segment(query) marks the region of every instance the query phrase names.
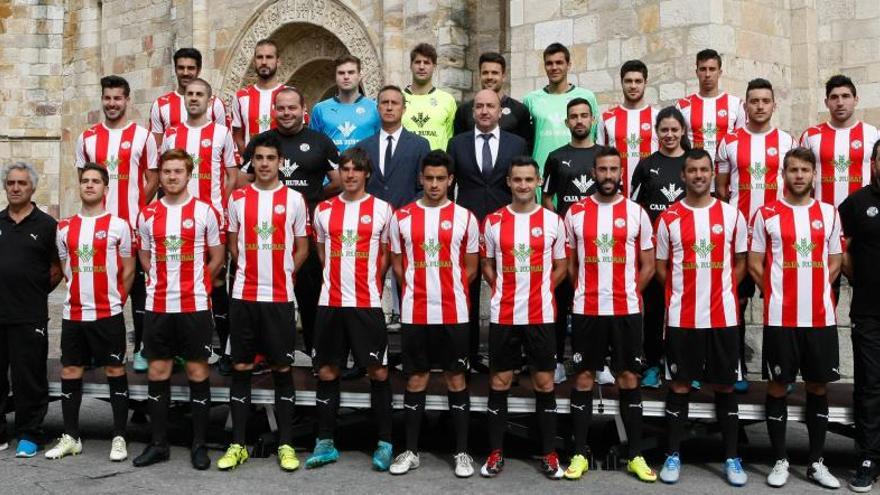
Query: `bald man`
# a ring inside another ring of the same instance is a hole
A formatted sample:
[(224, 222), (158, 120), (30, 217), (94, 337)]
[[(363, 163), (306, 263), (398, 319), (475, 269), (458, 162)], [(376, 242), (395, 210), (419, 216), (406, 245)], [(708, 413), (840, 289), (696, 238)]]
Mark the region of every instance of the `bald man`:
[[(501, 102), (496, 91), (485, 89), (475, 95), (473, 107), (474, 129), (458, 134), (450, 140), (448, 151), (453, 160), (457, 187), (455, 201), (475, 214), (481, 224), (486, 216), (511, 202), (511, 193), (505, 181), (512, 158), (527, 154), (527, 144), (524, 139), (514, 134), (501, 130), (499, 123), (501, 116)], [(480, 277), (477, 277), (470, 287), (471, 307), (470, 323), (471, 329), (471, 366), (479, 371), (488, 372), (488, 368), (484, 366), (478, 352), (479, 342), (479, 321)]]

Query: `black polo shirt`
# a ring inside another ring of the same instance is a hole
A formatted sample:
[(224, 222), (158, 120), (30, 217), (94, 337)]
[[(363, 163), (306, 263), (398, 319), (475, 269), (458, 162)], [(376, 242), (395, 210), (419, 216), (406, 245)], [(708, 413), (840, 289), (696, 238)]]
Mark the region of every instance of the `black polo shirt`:
[(44, 322), (48, 320), (48, 310), (47, 305), (50, 280), (50, 265), (58, 257), (55, 239), (57, 223), (54, 218), (34, 206), (32, 212), (19, 223), (15, 223), (9, 216), (7, 208), (0, 211), (0, 325)]
[(880, 285), (880, 271), (876, 264), (880, 258), (880, 189), (873, 183), (853, 193), (841, 203), (839, 210), (844, 236), (850, 239), (848, 244), (847, 251), (853, 265), (853, 277), (848, 280), (853, 288), (853, 294), (850, 311), (851, 316), (867, 316), (880, 317), (880, 305), (877, 300), (877, 290)]

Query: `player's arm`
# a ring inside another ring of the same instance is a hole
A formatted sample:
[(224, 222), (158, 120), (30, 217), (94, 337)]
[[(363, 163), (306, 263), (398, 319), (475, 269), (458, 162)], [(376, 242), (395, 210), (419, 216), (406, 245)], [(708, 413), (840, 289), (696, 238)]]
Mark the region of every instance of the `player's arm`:
[(155, 196), (159, 186), (158, 175), (157, 171), (153, 169), (149, 169), (145, 171), (145, 178), (144, 193), (145, 205), (151, 202)]
[[(735, 254), (734, 257), (734, 274), (737, 285), (744, 279), (747, 273), (747, 257), (749, 249), (749, 239), (747, 223), (745, 217), (737, 210), (736, 220), (735, 224), (733, 245)], [(754, 218), (762, 217), (761, 215), (755, 214)], [(758, 224), (753, 222), (753, 230)], [(759, 226), (763, 230), (763, 222)]]
[(652, 247), (651, 249), (642, 250), (639, 254), (639, 273), (637, 281), (637, 289), (639, 293), (643, 292), (654, 276), (656, 271), (655, 251)]
[(853, 277), (853, 264), (852, 259), (848, 251), (848, 247), (851, 245), (852, 239), (849, 237), (844, 237), (844, 243), (846, 247), (842, 254), (841, 265), (840, 269), (844, 275), (846, 275), (849, 280)]
[(568, 274), (568, 261), (566, 257), (561, 259), (554, 259), (552, 264), (551, 281), (552, 286), (554, 289), (565, 279)]
[(556, 211), (556, 205), (554, 199), (556, 195), (556, 190), (558, 187), (556, 173), (558, 168), (557, 159), (554, 157), (548, 157), (545, 163), (542, 194), (542, 206), (552, 211)]
[(568, 257), (567, 268), (567, 275), (570, 283), (574, 286), (577, 281), (579, 262), (578, 253), (576, 249), (571, 249)]
[(481, 263), (483, 277), (486, 281), (489, 286), (494, 288), (495, 284), (497, 275), (496, 269), (495, 258), (482, 258)]
[(552, 287), (556, 287), (567, 277), (568, 273), (567, 239), (566, 228), (563, 219), (557, 217), (557, 226), (556, 230), (557, 234), (552, 247), (552, 255), (553, 259), (551, 275), (551, 281)]
[(655, 261), (655, 277), (661, 285), (665, 285), (667, 277), (668, 266), (667, 265), (667, 260), (658, 258)]
[(222, 243), (217, 245), (208, 247), (208, 260), (207, 269), (212, 280), (217, 278), (226, 259), (226, 248)]
[(387, 240), (380, 243), (379, 261), (378, 270), (379, 275), (381, 280), (386, 277), (387, 271), (391, 265), (391, 250)]
[(309, 253), (309, 238), (306, 236), (295, 236), (294, 240), (295, 246), (295, 250), (293, 258), (294, 268), (294, 273), (298, 273), (300, 268), (307, 258)]
[(239, 177), (239, 169), (234, 165), (225, 168), (225, 180), (224, 189), (223, 193), (225, 198), (230, 197), (231, 193), (238, 187)]
[(464, 257), (466, 276), (469, 283), (473, 282), (477, 276), (479, 265), (479, 257), (478, 253), (466, 253)]
[(138, 257), (142, 267), (145, 273), (149, 275), (151, 268), (151, 250), (140, 249), (138, 252)]
[(339, 175), (338, 170), (333, 169), (328, 171), (326, 175), (329, 181), (323, 188), (323, 197), (326, 199), (330, 198), (338, 194), (341, 190), (341, 179)]
[(56, 251), (52, 250), (51, 252), (52, 258), (50, 262), (49, 271), (49, 290), (50, 292), (56, 288), (59, 283), (63, 280), (63, 273), (60, 261)]
[(743, 252), (744, 253), (735, 253), (734, 258), (734, 272), (736, 283), (739, 284), (745, 277), (747, 269), (746, 264), (747, 253)]
[(716, 193), (718, 198), (726, 202), (729, 202), (730, 198), (729, 184), (730, 180), (730, 173), (717, 172), (715, 180)]
[(124, 293), (129, 294), (134, 281), (135, 271), (135, 267), (136, 265), (134, 256), (121, 257), (122, 265), (122, 277)]
[(238, 240), (238, 232), (227, 231), (227, 241), (226, 248), (230, 256), (230, 259), (237, 262), (238, 256), (239, 255), (237, 238)]
[(232, 127), (232, 135), (234, 143), (235, 143), (236, 149), (241, 150), (246, 149), (244, 137), (244, 129), (241, 127)]
[(748, 273), (752, 278), (756, 286), (760, 289), (762, 293), (766, 293), (763, 283), (764, 279), (764, 267), (766, 255), (764, 252), (749, 251), (748, 256)]

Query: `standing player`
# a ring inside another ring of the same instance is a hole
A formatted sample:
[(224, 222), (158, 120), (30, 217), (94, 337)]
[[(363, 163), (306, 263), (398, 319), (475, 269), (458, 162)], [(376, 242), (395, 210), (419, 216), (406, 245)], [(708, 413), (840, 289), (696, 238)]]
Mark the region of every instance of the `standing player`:
[(669, 453), (660, 474), (661, 481), (673, 484), (679, 480), (680, 466), (679, 449), (688, 412), (691, 381), (706, 381), (714, 391), (716, 417), (720, 427), (724, 444), (726, 479), (732, 486), (743, 486), (748, 480), (737, 454), (738, 424), (738, 407), (733, 387), (739, 373), (738, 303), (735, 286), (742, 280), (746, 270), (747, 224), (737, 208), (714, 198), (709, 194), (714, 169), (708, 151), (697, 149), (687, 152), (684, 166), (681, 173), (687, 190), (685, 198), (670, 206), (658, 219), (656, 227), (656, 276), (666, 287), (667, 298), (666, 361), (667, 374), (671, 380), (666, 402), (666, 414)]
[(148, 383), (148, 402), (152, 433), (151, 442), (133, 462), (137, 468), (168, 460), (167, 419), (170, 400), (170, 380), (173, 356), (182, 356), (186, 361), (186, 373), (189, 380), (190, 404), (193, 424), (191, 461), (194, 468), (204, 470), (211, 467), (205, 444), (210, 408), (210, 368), (207, 362), (212, 353), (211, 280), (217, 277), (225, 260), (225, 251), (220, 239), (221, 215), (208, 203), (197, 199), (188, 192), (187, 184), (194, 167), (192, 158), (183, 150), (171, 149), (161, 154), (159, 170), (164, 197), (144, 208), (139, 215), (140, 261), (149, 274), (144, 322), (144, 355), (149, 360)]
[[(770, 122), (775, 108), (775, 97), (771, 82), (758, 78), (749, 82), (746, 93), (746, 110), (748, 118), (746, 125), (723, 137), (719, 142), (715, 161), (717, 170), (716, 189), (718, 197), (737, 207), (747, 220), (762, 206), (774, 202), (782, 197), (782, 178), (780, 166), (781, 159), (794, 146), (794, 140), (789, 134), (772, 126)], [(745, 316), (747, 304), (755, 292), (755, 285), (751, 277), (745, 277), (738, 287), (740, 318), (740, 361), (742, 376), (746, 377), (745, 340), (746, 325)], [(749, 381), (742, 379), (736, 382), (737, 392), (746, 392)]]
[(338, 93), (333, 97), (320, 102), (313, 107), (309, 127), (327, 136), (332, 139), (339, 153), (378, 132), (380, 125), (379, 113), (375, 101), (360, 93), (361, 71), (361, 60), (353, 55), (345, 55), (335, 59), (335, 79)]
[(418, 446), (419, 434), (425, 407), (426, 391), (433, 363), (445, 370), (449, 404), (456, 440), (455, 473), (459, 478), (473, 475), (473, 461), (467, 449), (470, 401), (465, 375), (468, 371), (469, 343), (468, 287), (476, 277), (479, 259), (479, 227), (472, 212), (448, 200), (448, 191), (453, 181), (451, 157), (443, 151), (432, 151), (421, 161), (421, 175), (424, 197), (398, 210), (392, 218), (389, 231), (393, 269), (402, 290), (401, 323), (404, 371), (408, 377), (404, 401), (406, 428), (406, 450), (397, 456), (390, 468), (391, 474), (402, 474), (419, 466)]
[[(578, 97), (568, 102), (566, 111), (567, 115), (565, 123), (569, 130), (571, 138), (570, 143), (551, 152), (548, 156), (543, 173), (543, 206), (558, 213), (563, 218), (570, 206), (588, 197), (595, 192), (596, 186), (592, 172), (598, 148), (590, 136), (593, 123), (592, 109), (588, 101)], [(564, 278), (555, 289), (557, 307), (556, 326), (556, 357), (557, 361), (554, 377), (554, 383), (563, 383), (566, 378), (564, 363), (565, 342), (573, 297), (573, 286)]]
[[(177, 82), (177, 88), (157, 98), (151, 107), (149, 127), (155, 138), (158, 145), (161, 146), (166, 130), (179, 124), (187, 118), (185, 99), (185, 92), (188, 84), (198, 78), (202, 68), (202, 55), (196, 48), (181, 48), (174, 53), (173, 57), (174, 69)], [(212, 95), (207, 111), (208, 120), (229, 127), (231, 120), (221, 99)]]
[[(88, 161), (103, 166), (107, 169), (110, 181), (104, 207), (111, 214), (129, 222), (134, 230), (140, 210), (151, 201), (158, 187), (157, 167), (157, 147), (155, 139), (148, 130), (126, 119), (130, 90), (128, 82), (121, 77), (112, 75), (101, 78), (103, 121), (80, 134), (76, 146), (76, 166), (81, 169)], [(134, 352), (133, 367), (135, 371), (146, 372), (147, 364), (141, 353), (145, 296), (145, 279), (143, 269), (136, 260), (135, 278), (129, 292), (134, 328)]]
[(805, 148), (796, 148), (787, 152), (783, 160), (784, 197), (759, 208), (752, 219), (751, 246), (748, 261), (749, 272), (764, 294), (763, 372), (768, 384), (765, 406), (767, 427), (776, 461), (766, 480), (771, 487), (783, 487), (789, 476), (785, 439), (787, 423), (786, 387), (796, 381), (798, 370), (803, 375), (806, 391), (806, 421), (809, 438), (809, 455), (807, 477), (825, 488), (837, 489), (841, 485), (824, 464), (822, 457), (828, 421), (827, 383), (837, 381), (839, 364), (837, 326), (831, 283), (839, 273), (842, 261), (840, 220), (835, 207), (809, 197), (813, 187), (816, 162), (812, 152)]
[(109, 184), (109, 174), (105, 168), (93, 163), (82, 166), (79, 190), (82, 207), (78, 214), (59, 222), (56, 242), (68, 289), (63, 310), (61, 342), (62, 356), (61, 384), (64, 433), (56, 445), (45, 453), (46, 458), (56, 459), (83, 451), (79, 431), (79, 413), (82, 397), (82, 378), (85, 366), (104, 366), (110, 391), (110, 401), (113, 414), (113, 436), (110, 453), (111, 461), (121, 461), (127, 458), (125, 433), (128, 411), (128, 384), (125, 369), (126, 334), (123, 313), (124, 302), (133, 281), (135, 263), (132, 248), (131, 226), (128, 222), (107, 212), (103, 206)]
[(704, 49), (696, 54), (696, 74), (699, 85), (699, 91), (679, 100), (676, 105), (682, 112), (687, 123), (688, 138), (695, 149), (705, 149), (714, 161), (718, 140), (722, 137), (745, 124), (745, 117), (742, 102), (738, 97), (720, 91), (719, 82), (722, 72), (722, 58), (714, 49)]
[(817, 186), (813, 194), (816, 199), (838, 207), (847, 196), (870, 183), (871, 178), (870, 157), (873, 146), (879, 137), (877, 128), (857, 119), (854, 113), (858, 100), (856, 88), (851, 79), (843, 75), (834, 75), (825, 84), (825, 104), (829, 111), (829, 121), (809, 128), (801, 136), (800, 145), (811, 149), (816, 158), (817, 168)]
[(276, 127), (276, 117), (274, 109), (274, 102), (277, 92), (285, 86), (278, 81), (277, 72), (279, 63), (278, 48), (274, 41), (267, 39), (263, 39), (258, 41), (255, 47), (253, 59), (253, 65), (258, 79), (255, 83), (237, 91), (232, 103), (232, 117), (231, 121), (233, 138), (237, 150), (244, 150), (252, 137), (257, 134)]
[(521, 368), (523, 353), (532, 369), (531, 375), (535, 394), (536, 415), (541, 441), (541, 471), (550, 479), (560, 479), (563, 474), (554, 446), (556, 433), (556, 401), (553, 378), (556, 361), (554, 289), (566, 275), (565, 231), (562, 219), (536, 202), (535, 191), (541, 184), (538, 164), (531, 157), (519, 156), (512, 160), (508, 173), (508, 184), (512, 193), (512, 203), (486, 217), (483, 230), (484, 244), (483, 274), (492, 291), (489, 338), (490, 386), (488, 405), (490, 455), (481, 469), (481, 476), (494, 477), (503, 470), (503, 438), (507, 425), (507, 401), (514, 370)]
[(596, 142), (600, 145), (615, 147), (624, 158), (621, 189), (624, 197), (630, 197), (630, 187), (633, 173), (639, 162), (658, 150), (658, 142), (654, 127), (658, 110), (646, 102), (644, 97), (647, 84), (648, 70), (645, 64), (639, 60), (630, 60), (621, 65), (620, 78), (623, 91), (623, 102), (604, 112), (597, 124)]
[(372, 172), (372, 164), (365, 150), (356, 147), (348, 150), (341, 155), (339, 168), (344, 191), (338, 196), (321, 203), (316, 210), (314, 225), (319, 256), (323, 265), (323, 281), (316, 320), (313, 360), (319, 379), (316, 393), (318, 428), (316, 447), (306, 462), (307, 469), (337, 461), (339, 455), (333, 441), (340, 396), (339, 377), (350, 350), (356, 366), (366, 368), (371, 382), (371, 406), (378, 429), (378, 444), (372, 459), (373, 468), (387, 472), (392, 461), (391, 428), (391, 388), (388, 379), (387, 356), (387, 332), (381, 304), (382, 282), (389, 264), (387, 244), (388, 227), (392, 214), (391, 205), (366, 193), (365, 188)]
[(431, 44), (421, 43), (414, 47), (410, 53), (410, 67), (412, 75), (412, 83), (404, 89), (405, 105), (405, 112), (403, 120), (404, 128), (428, 140), (432, 150), (436, 149), (445, 150), (449, 140), (453, 135), (453, 123), (457, 106), (456, 102), (453, 96), (447, 92), (437, 89), (433, 84), (433, 76), (437, 62), (437, 51)]
[(281, 159), (282, 147), (279, 139), (262, 133), (252, 140), (253, 155), (251, 161), (256, 177), (253, 184), (235, 191), (228, 202), (229, 250), (237, 268), (230, 307), (231, 325), (230, 329), (231, 349), (234, 366), (230, 395), (233, 430), (233, 442), (216, 464), (220, 470), (233, 469), (249, 459), (245, 441), (251, 398), (252, 372), (257, 351), (265, 355), (272, 369), (278, 429), (278, 463), (284, 471), (297, 470), (299, 463), (292, 445), (292, 430), (295, 393), (291, 369), (294, 359), (296, 325), (294, 287), (294, 276), (308, 255), (308, 239), (306, 235), (307, 209), (301, 194), (280, 183), (278, 170)]
[[(647, 213), (655, 226), (657, 218), (673, 203), (684, 197), (685, 187), (681, 172), (684, 164), (686, 152), (690, 147), (686, 134), (686, 123), (680, 111), (670, 106), (659, 111), (656, 120), (655, 131), (659, 141), (659, 150), (640, 162), (633, 173), (631, 190), (632, 197)], [(660, 368), (663, 352), (663, 340), (665, 313), (664, 287), (656, 279), (650, 281), (642, 293), (644, 305), (644, 332), (645, 370), (642, 377), (642, 386), (649, 388), (657, 388), (661, 385)]]
[[(566, 125), (567, 105), (570, 100), (578, 97), (587, 100), (591, 107), (591, 115), (598, 115), (598, 105), (594, 93), (588, 90), (576, 86), (568, 82), (568, 73), (572, 66), (568, 48), (558, 43), (552, 43), (546, 47), (543, 53), (544, 68), (548, 81), (547, 85), (526, 95), (522, 101), (532, 116), (534, 128), (533, 151), (532, 155), (539, 165), (542, 173), (549, 153), (568, 143), (570, 139), (570, 131)], [(595, 131), (591, 128), (591, 137), (595, 137)]]
[(617, 192), (623, 174), (620, 155), (615, 147), (600, 147), (592, 174), (598, 185), (595, 194), (569, 208), (564, 219), (570, 251), (568, 274), (575, 287), (572, 326), (572, 344), (573, 360), (577, 373), (571, 392), (571, 410), (576, 452), (564, 474), (567, 479), (579, 479), (588, 468), (586, 443), (592, 414), (592, 394), (595, 372), (603, 368), (606, 355), (610, 352), (620, 394), (620, 412), (625, 428), (629, 453), (628, 471), (635, 474), (641, 481), (654, 482), (657, 476), (641, 455), (642, 420), (642, 405), (638, 374), (642, 371), (642, 336), (641, 293), (654, 274), (653, 230), (648, 216), (641, 207)]

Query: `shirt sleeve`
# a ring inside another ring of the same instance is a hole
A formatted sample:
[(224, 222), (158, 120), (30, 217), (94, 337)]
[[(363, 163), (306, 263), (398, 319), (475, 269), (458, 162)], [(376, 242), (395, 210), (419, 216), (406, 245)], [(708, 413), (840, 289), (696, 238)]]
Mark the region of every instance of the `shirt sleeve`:
[(747, 119), (744, 102), (740, 100), (737, 108), (734, 109), (735, 113), (734, 130), (742, 127), (746, 124)]
[(308, 210), (304, 199), (301, 195), (297, 196), (295, 208), (296, 210), (293, 220), (293, 235), (296, 237), (306, 237), (308, 232)]
[(543, 194), (548, 196), (556, 194), (558, 188), (557, 185), (557, 180), (558, 160), (555, 155), (551, 154), (545, 161), (543, 181)]
[(227, 168), (237, 167), (238, 165), (236, 157), (234, 141), (233, 140), (231, 131), (227, 130), (223, 143), (222, 155), (223, 165)]
[(758, 253), (766, 253), (766, 230), (762, 210), (758, 209), (752, 217), (750, 230), (751, 234), (751, 240), (750, 251)]
[(457, 104), (454, 98), (450, 96), (448, 106), (449, 104), (449, 109), (447, 117), (445, 124), (446, 138), (446, 142), (443, 147), (445, 149), (448, 145), (448, 141), (453, 137), (454, 133), (454, 120), (455, 114), (457, 110)]
[(149, 133), (145, 141), (144, 151), (141, 158), (142, 162), (146, 170), (154, 170), (158, 169), (158, 161), (159, 155), (158, 148), (155, 137), (152, 133)]
[(396, 254), (402, 254), (402, 249), (400, 237), (400, 232), (399, 223), (397, 215), (392, 215), (392, 217), (389, 226), (389, 239), (392, 252)]
[(240, 229), (237, 208), (237, 203), (234, 199), (234, 195), (231, 195), (228, 200), (226, 209), (227, 213), (227, 232), (233, 233), (237, 233)]
[(604, 119), (600, 117), (598, 120), (597, 125), (596, 138), (595, 142), (597, 145), (606, 146), (607, 136)]
[(480, 247), (480, 243), (479, 241), (480, 235), (478, 223), (475, 216), (469, 211), (466, 234), (466, 245), (465, 247), (466, 253), (473, 254), (479, 253)]
[(119, 240), (117, 250), (120, 256), (126, 258), (134, 256), (133, 249), (133, 242), (131, 233), (131, 229), (127, 221), (123, 220), (120, 223)]
[(485, 258), (495, 258), (495, 251), (493, 229), (488, 219), (484, 223), (481, 247), (481, 256)]
[(78, 168), (83, 168), (88, 160), (87, 161), (84, 139), (84, 135), (81, 133), (77, 138), (75, 148), (75, 166)]
[(222, 245), (220, 233), (220, 227), (221, 223), (220, 218), (220, 213), (210, 205), (210, 214), (205, 216), (205, 228), (206, 242), (208, 247), (213, 247)]
[(657, 223), (656, 236), (656, 258), (660, 260), (665, 260), (669, 259), (670, 252), (670, 248), (669, 244), (670, 240), (668, 227), (662, 214)]
[(316, 208), (315, 211), (312, 225), (315, 232), (316, 242), (321, 243), (326, 242), (326, 238), (327, 236), (322, 224), (320, 216), (320, 209)]
[(221, 98), (215, 96), (213, 104), (213, 121), (218, 124), (224, 125), (229, 129), (231, 125), (231, 116), (227, 113), (225, 105)]
[(852, 214), (853, 210), (853, 202), (854, 204), (853, 196), (849, 196), (839, 205), (839, 217), (841, 221), (841, 234), (845, 237), (854, 237), (857, 233), (857, 223)]
[(743, 215), (737, 209), (736, 216), (734, 246), (734, 253), (745, 253), (749, 250), (748, 241), (748, 231), (746, 222)]
[(247, 174), (253, 173), (251, 162), (253, 156), (254, 150), (253, 141), (248, 143), (242, 156), (241, 172)]
[(567, 259), (567, 249), (566, 251), (567, 238), (563, 220), (557, 214), (556, 219), (556, 238), (553, 245), (553, 259), (556, 260)]
[(231, 126), (234, 128), (241, 128), (243, 127), (241, 115), (241, 111), (240, 104), (239, 100), (237, 96), (233, 96), (232, 103), (232, 111)]
[(718, 144), (715, 161), (716, 171), (720, 174), (730, 174), (732, 169), (727, 150), (727, 139), (725, 135)]
[(570, 250), (574, 250), (577, 247), (575, 246), (576, 238), (572, 222), (573, 222), (573, 218), (571, 208), (569, 208), (565, 215), (563, 222), (566, 236), (566, 240), (567, 246)]
[(630, 189), (631, 199), (637, 203), (641, 203), (640, 199), (643, 194), (642, 188), (643, 182), (643, 174), (646, 167), (644, 161), (640, 161), (633, 172), (631, 180)]
[(324, 124), (322, 116), (322, 106), (319, 104), (313, 107), (310, 116), (308, 124), (309, 128), (314, 130), (323, 134), (324, 130), (323, 128)]
[(840, 225), (841, 225), (840, 217), (836, 211), (834, 213), (834, 219), (830, 234), (830, 238), (828, 240), (828, 254), (834, 255), (843, 253), (841, 238), (842, 234)]
[(157, 133), (164, 133), (165, 127), (161, 119), (161, 115), (160, 111), (159, 100), (155, 99), (151, 107), (149, 123), (149, 131)]
[(338, 169), (338, 164), (340, 159), (338, 150), (332, 140), (328, 137), (324, 136), (325, 146), (324, 144), (326, 158), (325, 169), (325, 173)]
[(137, 222), (138, 228), (138, 235), (140, 242), (140, 250), (148, 251), (152, 251), (152, 236), (147, 225), (146, 219), (142, 213), (139, 213)]
[(654, 233), (650, 218), (642, 208), (639, 208), (639, 219), (640, 217), (639, 236), (640, 248), (642, 251), (649, 250), (654, 248)]
[(382, 230), (380, 234), (380, 243), (384, 244), (388, 244), (389, 240), (389, 229), (391, 221), (393, 217), (393, 211), (390, 205), (386, 205), (385, 222), (383, 226)]
[(63, 228), (59, 226), (56, 230), (55, 241), (59, 260), (63, 262), (67, 260), (68, 254), (66, 243), (66, 236)]

